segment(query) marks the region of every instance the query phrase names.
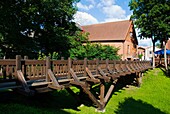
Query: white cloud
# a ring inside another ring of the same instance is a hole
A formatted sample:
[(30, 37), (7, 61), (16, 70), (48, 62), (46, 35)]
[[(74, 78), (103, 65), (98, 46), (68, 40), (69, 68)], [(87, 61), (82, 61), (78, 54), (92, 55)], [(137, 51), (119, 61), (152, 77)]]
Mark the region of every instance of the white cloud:
[(85, 0), (87, 1), (94, 5), (96, 4), (95, 0)]
[(83, 12), (77, 11), (77, 12), (74, 16), (74, 21), (80, 24), (81, 25), (86, 25), (99, 23), (97, 19), (91, 15), (85, 12)]
[(103, 13), (106, 14), (107, 17), (112, 18), (125, 18), (126, 17), (125, 14), (126, 14), (125, 10), (123, 10), (120, 6), (116, 5), (110, 5), (112, 6), (108, 6), (101, 8), (103, 9)]
[(104, 20), (104, 22), (117, 21), (125, 20), (130, 19), (129, 16), (130, 18), (129, 14), (127, 17), (126, 15), (126, 11), (120, 6), (115, 4), (117, 3), (115, 1), (117, 0), (100, 0), (100, 3), (98, 3), (97, 7), (101, 10), (106, 17)]
[(98, 7), (110, 6), (114, 4), (115, 4), (115, 0), (100, 0), (100, 4), (99, 2), (97, 6)]
[(152, 46), (152, 42), (151, 39), (142, 39), (138, 38), (138, 45), (141, 46)]
[(141, 39), (138, 37), (139, 35), (140, 30), (136, 28), (135, 31), (136, 31), (136, 35), (138, 40), (138, 45), (141, 46), (147, 47), (148, 46), (152, 46), (153, 45), (151, 39), (148, 38), (146, 39), (147, 38)]
[(92, 9), (94, 6), (92, 4), (88, 5), (84, 5), (80, 2), (76, 4), (78, 5), (77, 6), (79, 9), (88, 10)]
[(111, 22), (118, 21), (129, 20), (131, 15), (129, 15), (124, 18), (107, 18), (103, 21), (106, 22)]

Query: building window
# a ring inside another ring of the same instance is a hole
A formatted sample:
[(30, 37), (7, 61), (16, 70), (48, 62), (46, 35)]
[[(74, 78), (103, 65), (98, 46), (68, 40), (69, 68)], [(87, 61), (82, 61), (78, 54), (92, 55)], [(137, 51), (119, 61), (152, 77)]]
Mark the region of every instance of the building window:
[(149, 54), (152, 54), (152, 51), (149, 51)]
[(127, 45), (127, 54), (130, 54), (130, 45)]
[(130, 37), (133, 38), (133, 32), (130, 32)]

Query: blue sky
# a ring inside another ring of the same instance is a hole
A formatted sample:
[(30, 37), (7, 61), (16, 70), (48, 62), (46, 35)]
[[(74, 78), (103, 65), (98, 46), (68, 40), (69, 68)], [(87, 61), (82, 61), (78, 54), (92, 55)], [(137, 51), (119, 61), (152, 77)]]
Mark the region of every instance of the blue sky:
[[(81, 25), (97, 24), (98, 23), (110, 22), (117, 21), (126, 20), (130, 19), (130, 14), (131, 16), (132, 12), (128, 6), (130, 0), (80, 0), (79, 4), (78, 2), (77, 4), (78, 10), (76, 14), (74, 15), (75, 21)], [(139, 45), (146, 46), (150, 46), (151, 44), (149, 40), (139, 40)]]
[(77, 20), (77, 22), (81, 24), (81, 25), (85, 25), (99, 23), (113, 21), (125, 20), (129, 19), (131, 14), (132, 14), (128, 6), (130, 0), (81, 0), (79, 1), (81, 2), (77, 3), (78, 11), (76, 15), (75, 16)]

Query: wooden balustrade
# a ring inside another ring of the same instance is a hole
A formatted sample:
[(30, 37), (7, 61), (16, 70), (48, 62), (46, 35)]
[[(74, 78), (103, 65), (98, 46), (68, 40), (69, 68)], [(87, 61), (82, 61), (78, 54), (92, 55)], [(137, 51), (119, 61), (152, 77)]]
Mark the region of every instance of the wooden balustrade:
[[(151, 65), (149, 61), (132, 61), (110, 60), (101, 60), (97, 59), (91, 60), (87, 60), (86, 58), (83, 60), (71, 60), (70, 58), (66, 60), (50, 60), (48, 56), (46, 60), (31, 60), (26, 57), (24, 58), (26, 59), (21, 59), (21, 56), (16, 56), (16, 59), (0, 60), (1, 75), (0, 78), (0, 89), (4, 89), (23, 88), (23, 92), (29, 93), (33, 90), (30, 90), (30, 86), (34, 87), (34, 89), (39, 88), (43, 85), (44, 88), (44, 86), (52, 89), (56, 89), (60, 90), (65, 88), (70, 91), (72, 95), (75, 92), (71, 92), (70, 86), (75, 86), (83, 90), (89, 97), (97, 106), (99, 110), (103, 110), (113, 90), (115, 84), (119, 78), (127, 75), (136, 74), (136, 79), (138, 83), (138, 85), (140, 85), (139, 78), (141, 78), (141, 73), (150, 68), (151, 68)], [(100, 98), (95, 98), (95, 94), (94, 96), (90, 91), (91, 89), (93, 84), (99, 84), (100, 92)], [(105, 83), (109, 83), (107, 82), (111, 82), (110, 88), (106, 92), (105, 87)], [(12, 82), (10, 83), (3, 83), (5, 82)], [(12, 80), (13, 82), (10, 81)], [(104, 93), (107, 92), (106, 94)]]
[(17, 75), (17, 70), (21, 70), (26, 80), (45, 79), (46, 79), (47, 75), (47, 69), (51, 69), (52, 71), (58, 79), (63, 78), (71, 78), (70, 69), (74, 69), (72, 70), (78, 75), (86, 77), (90, 77), (87, 71), (90, 71), (91, 75), (97, 76), (100, 75), (107, 76), (105, 75), (110, 74), (109, 76), (113, 78), (116, 77), (124, 76), (132, 73), (139, 72), (143, 71), (151, 67), (149, 61), (128, 61), (108, 60), (97, 60), (99, 59), (91, 60), (86, 60), (88, 59), (80, 60), (70, 60), (72, 59), (64, 60), (48, 60), (50, 61), (44, 60), (37, 60), (21, 59), (15, 58), (17, 59), (10, 59), (0, 60), (0, 65), (1, 71), (0, 82), (8, 81), (16, 79)]

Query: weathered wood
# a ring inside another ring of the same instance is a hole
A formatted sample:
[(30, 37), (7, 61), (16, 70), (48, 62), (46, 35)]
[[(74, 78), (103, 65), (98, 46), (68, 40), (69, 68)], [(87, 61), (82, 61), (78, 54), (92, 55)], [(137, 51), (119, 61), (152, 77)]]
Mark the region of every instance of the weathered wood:
[(50, 70), (52, 69), (48, 69), (48, 75), (50, 80), (49, 81), (51, 80), (52, 81), (52, 85), (47, 85), (50, 87), (52, 87), (58, 89), (64, 89), (64, 86), (59, 85), (59, 84), (52, 71)]
[(86, 72), (87, 64), (87, 58), (84, 58), (84, 76), (87, 76), (87, 70)]
[[(52, 74), (50, 68), (51, 70), (50, 57), (46, 57), (46, 80), (48, 83), (50, 79), (49, 78), (48, 74), (50, 73), (51, 75), (49, 76), (52, 76), (52, 77), (49, 77), (53, 79), (53, 75), (54, 74)], [(54, 83), (55, 83), (55, 82), (54, 81)]]
[(16, 70), (21, 70), (21, 56), (20, 55), (16, 55)]
[(87, 88), (83, 87), (84, 92), (88, 95), (91, 100), (96, 104), (99, 110), (103, 110), (104, 109), (104, 105), (99, 102), (95, 97)]
[(98, 70), (101, 75), (101, 76), (97, 78), (103, 79), (105, 82), (109, 82), (110, 81), (110, 77), (108, 77), (109, 75), (109, 73), (105, 73), (98, 65)]
[(94, 77), (99, 77), (101, 75), (93, 75), (87, 67), (86, 66), (86, 71), (89, 77), (90, 78), (86, 80), (89, 81), (96, 83), (99, 83), (101, 81), (97, 79)]
[(104, 103), (107, 103), (110, 96), (115, 86), (114, 84), (119, 80), (117, 79), (113, 81), (107, 93), (106, 94), (105, 98), (104, 99)]
[(72, 68), (70, 68), (70, 72), (72, 77), (73, 77), (74, 81), (79, 82), (80, 81), (76, 75)]
[(137, 86), (140, 87), (142, 78), (142, 73), (136, 73), (136, 78)]
[[(72, 67), (72, 62), (71, 58), (68, 58), (68, 69), (71, 69)], [(68, 74), (67, 78), (70, 79), (71, 77), (71, 72), (68, 72)]]
[(29, 86), (28, 86), (26, 81), (24, 77), (22, 72), (20, 71), (22, 70), (17, 70), (17, 77), (19, 82), (17, 83), (20, 83), (23, 88), (25, 92), (29, 93), (30, 91)]
[[(0, 68), (2, 68), (3, 75), (0, 79), (0, 89), (2, 89), (25, 88), (22, 90), (30, 92), (29, 91), (29, 87), (33, 87), (35, 89), (42, 86), (48, 89), (49, 88), (61, 90), (61, 89), (68, 88), (68, 92), (70, 86), (75, 86), (82, 89), (97, 106), (99, 110), (103, 110), (110, 97), (112, 92), (114, 88), (114, 84), (115, 84), (119, 77), (129, 75), (127, 74), (136, 73), (137, 75), (136, 80), (139, 86), (141, 84), (140, 80), (142, 77), (142, 73), (147, 70), (151, 66), (149, 62), (147, 61), (129, 61), (105, 60), (101, 60), (97, 59), (93, 60), (87, 60), (86, 58), (83, 60), (71, 60), (70, 58), (67, 60), (51, 60), (48, 58), (45, 60), (32, 60), (24, 59), (26, 60), (21, 59), (21, 56), (17, 56), (15, 60), (5, 60), (4, 65), (1, 59), (0, 62)], [(90, 88), (95, 84), (97, 84), (95, 86), (100, 88), (100, 92), (99, 95), (100, 100), (93, 95), (91, 91), (94, 89)], [(4, 82), (2, 85), (3, 80), (4, 81), (9, 81), (15, 78), (12, 77), (16, 77), (17, 82), (19, 82), (12, 85), (6, 83), (6, 87)], [(105, 84), (111, 81), (112, 81), (113, 81), (105, 96), (106, 89), (105, 91)], [(43, 80), (39, 81), (37, 81), (41, 79)], [(44, 91), (44, 88), (41, 89)], [(23, 77), (26, 76), (25, 78)], [(35, 82), (33, 81), (36, 80)]]
[(103, 106), (104, 105), (104, 101), (105, 91), (105, 86), (102, 82), (100, 85), (100, 102)]

